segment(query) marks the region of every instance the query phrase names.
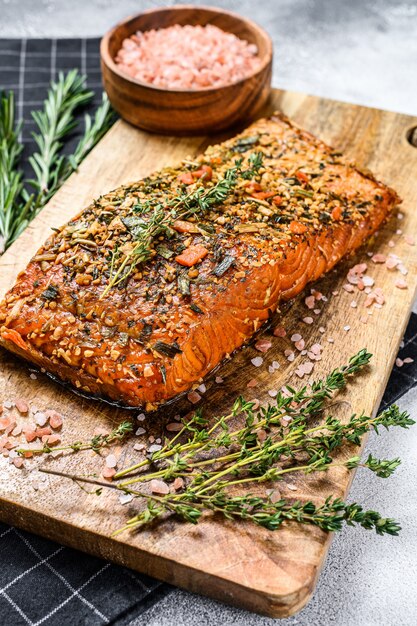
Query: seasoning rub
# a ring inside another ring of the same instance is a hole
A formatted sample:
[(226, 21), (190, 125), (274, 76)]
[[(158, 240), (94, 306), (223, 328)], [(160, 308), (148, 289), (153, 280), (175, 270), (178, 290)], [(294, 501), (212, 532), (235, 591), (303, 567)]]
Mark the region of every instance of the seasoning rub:
[(309, 283), (327, 272), (344, 256), (359, 246), (377, 229), (400, 199), (394, 191), (360, 170), (328, 146), (279, 115), (258, 121), (239, 136), (208, 149), (204, 154), (176, 168), (167, 168), (138, 182), (102, 196), (52, 236), (37, 253), (0, 306), (0, 344), (87, 392), (150, 410), (178, 394), (196, 387), (203, 377), (254, 334), (282, 300), (293, 298)]

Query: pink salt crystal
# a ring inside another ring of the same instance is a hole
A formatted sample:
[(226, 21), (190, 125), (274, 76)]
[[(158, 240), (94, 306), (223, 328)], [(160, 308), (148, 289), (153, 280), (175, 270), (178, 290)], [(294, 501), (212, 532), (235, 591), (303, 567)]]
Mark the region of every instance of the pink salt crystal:
[(337, 296), (339, 293), (339, 291), (337, 290), (333, 291), (332, 290), (332, 295), (335, 296)]
[(327, 339), (328, 343), (334, 343), (334, 339), (330, 337)]
[(408, 271), (406, 267), (401, 263), (399, 264), (398, 264), (397, 268), (403, 276), (408, 274)]
[(45, 413), (49, 421), (50, 426), (54, 429), (58, 429), (62, 427), (63, 421), (63, 420), (60, 414), (53, 410), (47, 410)]
[(173, 483), (172, 484), (173, 489), (176, 491), (177, 491), (181, 490), (184, 486), (184, 480), (180, 477), (176, 477)]
[(303, 368), (302, 370), (301, 366), (295, 370), (295, 374), (300, 378), (303, 378), (305, 374)]
[(386, 264), (387, 269), (393, 269), (397, 267), (399, 263), (399, 259), (395, 257), (389, 256), (387, 259), (385, 264)]
[(112, 480), (112, 479), (116, 473), (116, 471), (114, 468), (110, 468), (106, 466), (104, 466), (101, 473), (102, 477), (108, 480)]
[(274, 336), (279, 337), (285, 337), (286, 335), (286, 331), (282, 326), (278, 326), (274, 329), (273, 334)]
[(348, 332), (350, 330), (350, 326), (349, 325), (345, 325), (343, 328), (344, 331)]
[(187, 398), (190, 402), (194, 404), (198, 403), (201, 399), (201, 398), (200, 394), (195, 391), (192, 391), (187, 394)]
[(388, 246), (391, 248), (395, 247), (395, 242), (391, 240), (388, 242)]
[(404, 239), (408, 245), (413, 246), (415, 245), (415, 240), (413, 236), (406, 234), (405, 236), (404, 234)]
[(274, 398), (278, 395), (278, 391), (276, 390), (269, 390), (268, 393), (270, 397)]
[(319, 332), (323, 334), (325, 332), (325, 328), (323, 327), (319, 327)]
[(15, 404), (16, 408), (19, 412), (20, 413), (24, 415), (28, 413), (29, 409), (29, 405), (28, 404), (25, 400), (21, 399), (17, 399), (16, 401), (15, 399)]
[(375, 281), (374, 280), (372, 277), (368, 276), (364, 276), (362, 280), (363, 283), (365, 287), (371, 287), (373, 286)]
[(292, 342), (296, 342), (300, 340), (301, 340), (302, 336), (298, 333), (296, 333), (291, 336), (291, 340)]
[(183, 426), (181, 422), (171, 422), (166, 425), (166, 430), (168, 430), (170, 432), (178, 432), (182, 430)]
[(352, 301), (350, 305), (352, 308), (357, 308), (357, 303), (356, 301)]
[(414, 359), (409, 357), (406, 357), (403, 362), (406, 364), (413, 363), (414, 361)]
[(320, 312), (320, 309), (314, 309), (313, 311), (317, 316)]
[(387, 258), (386, 255), (379, 253), (372, 255), (372, 261), (377, 264), (380, 263), (385, 263)]
[(263, 363), (263, 358), (259, 356), (252, 359), (251, 358), (251, 363), (256, 367), (260, 367)]
[(360, 322), (366, 324), (367, 324), (368, 320), (369, 319), (365, 316), (361, 316), (360, 318)]
[(302, 321), (307, 324), (309, 325), (313, 323), (313, 321), (314, 321), (312, 317), (308, 317), (308, 316), (304, 318), (303, 317)]
[(216, 384), (220, 384), (224, 382), (223, 378), (219, 376), (216, 376), (215, 381)]
[(315, 297), (312, 295), (305, 298), (305, 303), (308, 309), (313, 309), (315, 305)]
[(110, 454), (106, 456), (105, 462), (107, 467), (112, 468), (116, 467), (117, 463), (117, 459), (115, 455), (114, 454)]
[(404, 362), (401, 358), (397, 357), (395, 363), (396, 366), (400, 368), (401, 367), (403, 366)]
[(304, 349), (305, 345), (305, 341), (304, 339), (300, 339), (300, 340), (295, 342), (295, 344), (294, 344), (297, 349), (297, 350), (302, 351)]
[(311, 352), (312, 352), (317, 355), (320, 354), (321, 350), (323, 349), (321, 345), (318, 343), (316, 343), (311, 346)]
[(271, 341), (264, 339), (262, 339), (257, 342), (256, 342), (254, 348), (263, 353), (265, 353), (270, 349), (272, 345)]
[(292, 484), (286, 484), (287, 488), (293, 491), (299, 490), (298, 489), (298, 487), (296, 485)]
[(258, 385), (258, 381), (257, 380), (253, 378), (247, 384), (247, 388), (252, 388)]
[(15, 437), (19, 436), (22, 432), (22, 427), (19, 425), (17, 425), (13, 430), (11, 434), (11, 435)]
[(252, 410), (257, 410), (259, 408), (260, 404), (260, 403), (259, 399), (256, 398), (251, 400), (252, 406)]
[(152, 492), (152, 493), (156, 494), (165, 495), (169, 493), (169, 488), (168, 484), (161, 480), (156, 479), (152, 479), (150, 483), (150, 488)]
[(295, 357), (295, 355), (293, 351), (289, 350), (285, 350), (284, 355), (286, 356), (288, 361), (290, 362), (294, 361)]
[(13, 465), (17, 468), (21, 468), (24, 464), (24, 459), (20, 457), (17, 457), (13, 459)]
[(408, 286), (404, 279), (399, 278), (399, 279), (396, 280), (395, 285), (398, 289), (407, 289), (408, 287)]

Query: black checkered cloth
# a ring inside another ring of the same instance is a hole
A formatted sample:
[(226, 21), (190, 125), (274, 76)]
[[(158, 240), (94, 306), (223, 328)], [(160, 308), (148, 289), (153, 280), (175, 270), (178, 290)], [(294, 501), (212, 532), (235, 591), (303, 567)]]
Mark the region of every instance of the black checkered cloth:
[[(169, 586), (127, 569), (100, 560), (0, 523), (0, 626), (41, 625), (52, 626), (56, 624), (61, 626), (78, 625), (127, 624), (170, 591)], [(87, 84), (95, 93), (94, 102), (87, 108), (91, 113), (100, 101), (102, 92), (99, 63), (99, 43), (98, 39), (34, 40), (0, 39), (0, 89), (15, 90), (19, 118), (26, 120), (21, 136), (25, 146), (24, 157), (34, 149), (31, 133), (35, 128), (29, 112), (41, 107), (50, 80), (57, 77), (58, 71), (78, 68), (88, 77)], [(382, 403), (381, 409), (392, 403), (417, 383), (417, 362), (393, 370)], [(417, 354), (417, 316), (413, 313), (398, 357), (403, 358)], [(66, 146), (69, 151), (73, 148), (79, 137), (75, 132)], [(24, 167), (29, 172), (27, 162)]]

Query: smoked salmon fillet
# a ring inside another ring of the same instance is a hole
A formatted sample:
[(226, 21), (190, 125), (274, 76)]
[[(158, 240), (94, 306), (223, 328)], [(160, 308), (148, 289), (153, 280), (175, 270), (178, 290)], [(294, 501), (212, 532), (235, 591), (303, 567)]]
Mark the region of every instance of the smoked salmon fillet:
[(257, 121), (239, 135), (174, 168), (166, 168), (134, 184), (123, 186), (99, 198), (49, 238), (20, 275), (0, 306), (0, 344), (86, 393), (152, 411), (164, 402), (199, 385), (204, 377), (253, 335), (282, 302), (295, 297), (310, 282), (319, 278), (374, 233), (400, 200), (396, 192), (353, 165), (345, 157), (279, 114)]

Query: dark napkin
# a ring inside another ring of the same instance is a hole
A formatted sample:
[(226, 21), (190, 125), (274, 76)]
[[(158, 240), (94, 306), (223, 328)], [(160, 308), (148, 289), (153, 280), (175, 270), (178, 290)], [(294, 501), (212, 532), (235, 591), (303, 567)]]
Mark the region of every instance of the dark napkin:
[[(103, 561), (0, 523), (0, 623), (12, 626), (28, 625), (77, 625), (126, 624), (168, 593), (170, 587), (141, 574)], [(57, 77), (58, 72), (78, 68), (88, 77), (87, 86), (95, 92), (94, 102), (85, 110), (92, 113), (100, 101), (102, 91), (99, 58), (99, 39), (2, 39), (0, 43), (0, 89), (14, 89), (19, 116), (25, 120), (22, 137), (25, 146), (24, 158), (33, 151), (34, 145), (31, 133), (35, 128), (29, 112), (42, 106), (50, 80)], [(382, 402), (381, 409), (394, 402), (417, 383), (417, 361), (401, 368), (394, 367)], [(402, 359), (417, 353), (417, 315), (412, 314), (399, 355)], [(68, 151), (73, 148), (79, 137), (75, 131), (68, 145)], [(31, 171), (26, 162), (25, 171)]]

